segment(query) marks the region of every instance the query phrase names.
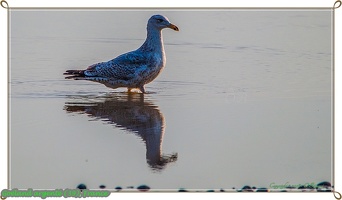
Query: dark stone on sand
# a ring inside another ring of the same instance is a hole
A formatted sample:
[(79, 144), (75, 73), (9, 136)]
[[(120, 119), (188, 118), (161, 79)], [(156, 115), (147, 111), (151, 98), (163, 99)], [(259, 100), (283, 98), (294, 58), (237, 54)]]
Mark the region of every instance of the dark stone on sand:
[(279, 192), (289, 192), (286, 190), (282, 190)]
[(122, 187), (118, 186), (114, 188), (118, 191), (122, 190)]
[(225, 192), (225, 190), (224, 189), (220, 189), (220, 192)]
[(302, 185), (297, 188), (299, 189), (316, 189), (311, 185)]
[(213, 190), (208, 190), (205, 192), (216, 192)]
[(255, 191), (258, 192), (268, 192), (268, 189), (266, 188), (259, 188)]
[(100, 185), (99, 188), (101, 189), (105, 189), (107, 187), (104, 185)]
[(331, 187), (331, 183), (326, 181), (322, 181), (324, 182), (321, 182), (317, 184), (317, 188), (330, 188)]
[(183, 188), (181, 188), (177, 191), (180, 192), (189, 192)]
[(252, 188), (249, 186), (248, 185), (244, 186), (241, 190), (243, 192), (253, 192)]
[(144, 192), (150, 190), (150, 187), (146, 185), (141, 185), (136, 188), (140, 191), (142, 191)]
[(307, 185), (306, 188), (309, 189), (316, 189), (311, 185)]
[(79, 184), (77, 187), (77, 189), (83, 190), (81, 189), (87, 189), (86, 185), (84, 184)]
[(324, 190), (320, 189), (317, 189), (317, 192), (332, 192), (332, 190), (328, 189), (322, 189)]

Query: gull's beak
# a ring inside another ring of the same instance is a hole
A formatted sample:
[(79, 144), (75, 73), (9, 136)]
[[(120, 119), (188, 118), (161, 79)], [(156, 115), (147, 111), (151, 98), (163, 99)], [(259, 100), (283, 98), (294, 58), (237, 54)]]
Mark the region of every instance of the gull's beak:
[(172, 29), (176, 31), (179, 31), (178, 27), (175, 25), (170, 23), (167, 27)]

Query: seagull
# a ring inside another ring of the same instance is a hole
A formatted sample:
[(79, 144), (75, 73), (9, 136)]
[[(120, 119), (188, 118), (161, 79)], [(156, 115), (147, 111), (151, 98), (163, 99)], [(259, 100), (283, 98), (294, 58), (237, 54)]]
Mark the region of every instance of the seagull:
[(67, 75), (65, 79), (82, 80), (88, 80), (104, 84), (107, 87), (114, 89), (121, 87), (127, 87), (129, 92), (135, 88), (139, 89), (142, 93), (146, 93), (144, 85), (149, 83), (155, 79), (160, 73), (166, 64), (166, 60), (161, 29), (168, 28), (179, 31), (178, 27), (170, 22), (167, 17), (160, 15), (154, 15), (148, 20), (147, 27), (147, 36), (145, 42), (137, 50), (125, 53), (111, 60), (94, 64), (83, 70), (68, 70), (62, 75)]

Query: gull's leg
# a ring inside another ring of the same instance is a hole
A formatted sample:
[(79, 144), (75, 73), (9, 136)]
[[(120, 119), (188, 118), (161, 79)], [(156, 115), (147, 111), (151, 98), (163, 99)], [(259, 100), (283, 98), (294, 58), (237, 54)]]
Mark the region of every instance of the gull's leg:
[(145, 90), (144, 86), (140, 86), (139, 88), (142, 93), (146, 93)]

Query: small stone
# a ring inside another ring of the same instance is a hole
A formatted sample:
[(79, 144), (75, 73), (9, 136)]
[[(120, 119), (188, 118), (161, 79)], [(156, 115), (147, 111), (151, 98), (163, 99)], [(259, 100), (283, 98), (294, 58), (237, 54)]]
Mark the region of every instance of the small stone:
[(318, 183), (316, 186), (317, 192), (331, 192), (333, 187), (330, 182), (325, 181)]
[(326, 181), (322, 181), (324, 182), (321, 182), (317, 184), (317, 188), (330, 188), (331, 187), (331, 183)]
[(150, 187), (146, 185), (141, 185), (137, 187), (138, 190), (144, 192), (150, 190)]
[(181, 188), (177, 191), (180, 192), (188, 192), (186, 189), (182, 188)]
[(220, 191), (221, 192), (225, 192), (225, 190), (221, 188)]
[(297, 188), (299, 189), (316, 189), (311, 185), (302, 185)]
[(327, 189), (317, 189), (317, 192), (331, 192), (333, 190)]
[(205, 192), (216, 192), (213, 190), (208, 190)]
[(258, 192), (268, 192), (268, 189), (266, 188), (259, 188), (255, 191)]
[(107, 187), (104, 185), (100, 185), (99, 188), (101, 189), (105, 189)]
[(114, 188), (118, 191), (122, 190), (122, 187), (118, 186)]
[(252, 188), (249, 186), (248, 185), (244, 186), (241, 190), (243, 192), (253, 192)]
[(80, 184), (76, 187), (81, 190), (86, 189), (87, 189), (86, 185), (84, 184)]
[(309, 189), (316, 189), (311, 185), (307, 185), (306, 188)]

